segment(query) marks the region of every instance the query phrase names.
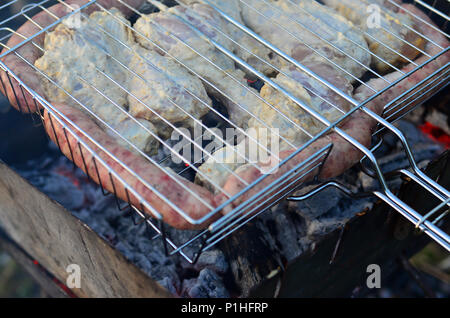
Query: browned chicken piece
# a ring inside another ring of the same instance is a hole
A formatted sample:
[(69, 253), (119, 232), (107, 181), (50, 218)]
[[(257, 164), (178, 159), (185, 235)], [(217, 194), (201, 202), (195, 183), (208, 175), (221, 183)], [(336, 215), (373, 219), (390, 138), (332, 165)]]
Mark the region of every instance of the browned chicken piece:
[[(134, 27), (144, 36), (136, 35), (137, 41), (143, 46), (154, 50), (163, 55), (172, 57), (177, 60), (191, 71), (202, 78), (209, 93), (223, 102), (227, 108), (230, 119), (237, 127), (248, 128), (248, 122), (255, 110), (259, 108), (261, 101), (258, 97), (258, 92), (248, 86), (242, 71), (236, 68), (234, 61), (221, 52), (212, 44), (200, 36), (177, 16), (185, 10), (182, 6), (176, 6), (167, 10), (142, 16), (136, 23)], [(212, 37), (219, 37), (218, 33), (200, 20), (191, 20), (192, 24)], [(227, 73), (233, 77), (228, 76)]]
[[(111, 38), (108, 33), (124, 43), (133, 43), (133, 36), (126, 27), (114, 18), (120, 18), (125, 24), (130, 24), (119, 11), (113, 8), (111, 11), (115, 17), (103, 12), (96, 12), (90, 15), (89, 19), (83, 19), (79, 25), (70, 20), (58, 25), (55, 30), (46, 35), (43, 48), (45, 52), (35, 63), (36, 67), (58, 84), (62, 89), (57, 89), (53, 83), (47, 80), (42, 82), (43, 91), (50, 102), (63, 103), (77, 107), (92, 116), (98, 116), (97, 122), (103, 127), (108, 134), (117, 139), (120, 144), (133, 151), (139, 150), (152, 155), (158, 152), (159, 143), (154, 136), (158, 131), (151, 123), (143, 119), (133, 119), (126, 111), (127, 106), (128, 72), (116, 62), (112, 61), (108, 54), (112, 55), (126, 65), (130, 62), (131, 54), (120, 46), (119, 42)], [(122, 135), (124, 139), (119, 137), (113, 130)]]
[[(243, 18), (246, 24), (265, 39), (299, 62), (306, 66), (311, 63), (326, 63), (331, 65), (343, 76), (352, 81), (363, 76), (371, 62), (371, 55), (364, 37), (354, 28), (353, 24), (326, 7), (314, 1), (268, 0), (240, 0)], [(283, 60), (282, 66), (291, 65), (291, 63)], [(353, 43), (358, 43), (358, 46)]]
[[(419, 50), (423, 50), (426, 44), (426, 40), (413, 31), (419, 29), (412, 16), (401, 10), (396, 11), (392, 2), (379, 0), (378, 1), (370, 0), (355, 1), (353, 0), (324, 0), (324, 3), (333, 8), (340, 14), (350, 20), (364, 32), (371, 51), (379, 57), (380, 59), (374, 57), (373, 62), (380, 71), (388, 71), (391, 67), (381, 60), (381, 58), (394, 66), (398, 66), (415, 58), (420, 54)], [(374, 14), (378, 13), (373, 11), (368, 7), (373, 4), (384, 5), (389, 4), (389, 7), (380, 7), (379, 25), (378, 27), (376, 21)]]
[(180, 125), (187, 128), (193, 128), (198, 120), (208, 113), (212, 105), (212, 101), (208, 96), (202, 82), (195, 76), (190, 73), (174, 61), (153, 51), (142, 48), (137, 44), (133, 49), (135, 53), (132, 58), (129, 67), (134, 73), (129, 72), (129, 78), (128, 82), (131, 94), (128, 95), (129, 109), (130, 115), (147, 120), (154, 124), (157, 128), (159, 135), (166, 139), (170, 137), (174, 128), (167, 123)]
[[(248, 156), (254, 152), (258, 156), (267, 157), (268, 152), (274, 152), (297, 149), (326, 127), (300, 106), (281, 92), (273, 88), (269, 84), (265, 84), (261, 91), (261, 96), (273, 106), (262, 103), (256, 113), (257, 117), (270, 126), (276, 129), (276, 131), (268, 131), (266, 126), (254, 118), (249, 121), (247, 134), (252, 134), (253, 139), (247, 137), (235, 147), (227, 146), (217, 151), (199, 168), (203, 175), (198, 175), (196, 181), (213, 191), (215, 188), (209, 180), (214, 180), (215, 184), (222, 186), (230, 175), (230, 171), (236, 171), (242, 166), (249, 165), (237, 154), (242, 153)], [(340, 118), (350, 109), (351, 105), (327, 87), (293, 67), (285, 69), (273, 80), (295, 97), (333, 123)], [(330, 83), (334, 85), (349, 96), (353, 95), (353, 87), (348, 80), (337, 73), (331, 66), (321, 63), (308, 65), (315, 73), (328, 79)], [(266, 136), (262, 133), (258, 129), (266, 129)], [(273, 137), (275, 137), (277, 143), (274, 148)], [(253, 151), (249, 151), (249, 145), (253, 145)]]
[[(230, 37), (235, 41), (227, 40), (225, 36), (215, 37), (221, 44), (227, 41), (232, 42), (227, 47), (238, 56), (264, 74), (272, 74), (276, 71), (272, 67), (263, 61), (271, 62), (271, 50), (246, 33), (230, 22), (224, 20), (218, 12), (208, 5), (202, 4), (202, 0), (182, 0), (183, 3), (190, 4), (190, 10), (182, 10), (186, 15), (192, 19), (201, 17), (213, 26), (219, 29)], [(225, 1), (215, 0), (211, 0), (208, 2), (241, 24), (245, 25), (241, 15), (240, 0), (229, 0)]]

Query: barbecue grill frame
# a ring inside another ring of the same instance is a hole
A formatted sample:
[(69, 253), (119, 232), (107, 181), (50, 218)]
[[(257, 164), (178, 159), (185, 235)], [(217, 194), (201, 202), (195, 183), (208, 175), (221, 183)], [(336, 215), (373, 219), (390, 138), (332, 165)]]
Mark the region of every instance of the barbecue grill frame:
[[(217, 8), (208, 1), (199, 1), (211, 5), (226, 20), (271, 49), (303, 71), (325, 85), (355, 106), (335, 123), (330, 123), (319, 114), (281, 88), (285, 95), (298, 104), (314, 117), (326, 125), (325, 129), (300, 148), (292, 155), (281, 162), (280, 166), (305, 149), (312, 143), (329, 132), (334, 131), (364, 153), (372, 165), (373, 170), (383, 189), (372, 194), (384, 201), (448, 250), (450, 250), (450, 237), (429, 219), (433, 211), (420, 213), (411, 208), (392, 193), (387, 186), (384, 175), (377, 163), (373, 149), (367, 149), (337, 126), (357, 111), (363, 111), (378, 122), (379, 128), (376, 135), (383, 130), (393, 132), (401, 141), (410, 160), (413, 173), (404, 170), (400, 172), (407, 175), (429, 192), (442, 201), (441, 208), (450, 206), (449, 192), (419, 170), (415, 162), (405, 137), (392, 124), (422, 102), (447, 86), (450, 62), (385, 106), (386, 119), (375, 114), (364, 106), (436, 59), (449, 52), (450, 48), (445, 49), (425, 62), (361, 103), (346, 95), (292, 58)], [(275, 194), (278, 199), (271, 203), (271, 206), (295, 191), (296, 187), (284, 186), (288, 182), (295, 180), (291, 184), (296, 185), (311, 171), (317, 170), (324, 162), (333, 144), (329, 144), (261, 191), (256, 195), (213, 223), (207, 230), (201, 232), (190, 240), (179, 246), (166, 237), (161, 215), (120, 177), (113, 169), (109, 169), (111, 181), (113, 176), (124, 185), (125, 189), (141, 200), (140, 208), (127, 204), (158, 234), (172, 249), (171, 254), (179, 253), (190, 262), (195, 262), (196, 258), (186, 255), (182, 249), (200, 240), (201, 246), (197, 256), (203, 251), (213, 246), (270, 207), (258, 208), (262, 200), (270, 201), (273, 197), (272, 191), (283, 188)], [(90, 148), (65, 122), (69, 122), (76, 129), (83, 132), (54, 106), (27, 86), (7, 65), (0, 61), (0, 68), (8, 75), (9, 83), (1, 82), (4, 87), (9, 84), (13, 89), (17, 102), (19, 94), (25, 96), (24, 90), (32, 96), (36, 107), (41, 104), (51, 115), (51, 119), (56, 121), (63, 127), (67, 139), (67, 133), (76, 138), (81, 150), (81, 145), (88, 150), (98, 163), (108, 167)], [(187, 215), (180, 214), (193, 224), (202, 224), (265, 179), (269, 175), (265, 175), (199, 220), (190, 219)], [(96, 4), (96, 0), (92, 0), (78, 9), (59, 19), (47, 27), (0, 55), (0, 59), (8, 54), (15, 54), (17, 49), (28, 43), (40, 34), (51, 29), (63, 20), (87, 7)], [(217, 49), (231, 58), (236, 62), (262, 79), (269, 80), (243, 61), (210, 39), (208, 39)], [(16, 93), (12, 84), (12, 79), (18, 83), (21, 91)], [(146, 214), (139, 211), (150, 212), (158, 222), (154, 222)], [(84, 133), (87, 138), (102, 149), (106, 150), (88, 135)], [(21, 11), (21, 15), (35, 8), (30, 6)], [(448, 212), (444, 211), (435, 218), (442, 219)], [(330, 185), (324, 181), (317, 189)], [(31, 105), (19, 105), (23, 111)], [(14, 31), (1, 28), (12, 35)], [(49, 2), (51, 0), (43, 0), (40, 4)], [(302, 172), (312, 166), (306, 174)], [(108, 154), (118, 162), (114, 155)], [(442, 81), (442, 74), (447, 75)], [(301, 199), (307, 199), (308, 194)]]
[[(68, 274), (64, 268), (70, 264), (79, 264), (83, 272), (81, 289), (70, 290), (78, 297), (171, 297), (170, 293), (129, 262), (106, 241), (88, 226), (75, 217), (63, 207), (49, 198), (0, 161), (1, 180), (0, 185), (0, 247), (5, 250), (34, 277), (45, 286), (45, 290), (53, 297), (68, 296), (50, 291), (48, 284), (54, 284), (55, 277), (61, 282), (65, 282)], [(367, 264), (378, 264), (382, 267), (383, 277), (387, 277), (400, 254), (407, 258), (415, 254), (429, 242), (425, 235), (417, 235), (412, 225), (380, 201), (370, 212), (365, 210), (358, 213), (342, 227), (318, 239), (316, 248), (301, 254), (290, 262), (282, 269), (276, 266), (261, 273), (261, 281), (254, 282), (249, 288), (249, 297), (337, 297), (350, 296), (355, 287), (364, 285), (367, 277), (366, 268)], [(444, 186), (450, 186), (450, 154), (447, 152), (428, 166), (426, 172), (434, 178), (441, 176), (440, 182)], [(418, 208), (431, 206), (430, 201), (419, 188), (411, 192), (412, 183), (407, 181), (401, 192), (406, 197), (412, 199), (413, 206)], [(240, 243), (244, 234), (246, 245), (264, 249), (255, 235), (248, 235), (245, 228), (233, 238)], [(237, 258), (244, 251), (231, 247)], [(48, 272), (44, 273), (36, 267), (36, 262)], [(450, 223), (448, 218), (445, 227), (450, 229)], [(249, 267), (254, 268), (259, 265), (251, 263)], [(53, 275), (48, 283), (48, 273)], [(85, 245), (86, 248), (72, 248)], [(268, 257), (275, 257), (271, 251)]]

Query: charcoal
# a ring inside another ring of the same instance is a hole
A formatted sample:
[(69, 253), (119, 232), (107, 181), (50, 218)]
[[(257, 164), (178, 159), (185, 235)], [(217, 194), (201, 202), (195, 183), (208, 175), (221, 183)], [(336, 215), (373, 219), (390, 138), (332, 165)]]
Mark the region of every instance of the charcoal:
[(206, 268), (210, 269), (217, 273), (221, 274), (225, 274), (229, 267), (229, 265), (223, 252), (219, 250), (215, 250), (209, 251), (209, 250), (202, 253), (194, 267), (196, 269), (199, 271)]
[(144, 237), (138, 237), (135, 245), (138, 250), (145, 255), (151, 254), (153, 250), (152, 247), (152, 242), (147, 239)]
[(206, 268), (201, 271), (198, 278), (185, 280), (183, 283), (183, 288), (182, 295), (193, 298), (226, 298), (230, 297), (229, 293), (223, 284), (222, 280), (215, 272), (210, 269)]
[(122, 241), (119, 241), (115, 246), (116, 249), (124, 255), (127, 259), (131, 260), (133, 257), (131, 250), (131, 247), (127, 244)]
[(174, 281), (168, 277), (164, 277), (163, 279), (158, 281), (159, 284), (167, 290), (174, 295), (176, 295), (178, 294), (178, 290)]
[(416, 125), (410, 122), (404, 120), (400, 120), (396, 125), (403, 133), (412, 147), (413, 147), (417, 144), (422, 143), (430, 143), (429, 138), (425, 135), (419, 130), (418, 130)]
[(298, 213), (307, 219), (315, 219), (321, 215), (326, 213), (335, 207), (339, 203), (343, 196), (339, 191), (332, 188), (327, 188), (313, 196), (307, 200), (298, 203), (297, 208)]
[[(297, 240), (305, 234), (305, 230), (304, 227), (306, 223), (302, 220), (301, 222), (296, 222), (290, 217), (291, 213), (286, 213), (282, 209), (287, 209), (287, 205), (281, 205), (271, 213), (262, 214), (261, 218), (266, 226), (266, 230), (261, 232), (265, 233), (265, 240), (269, 246), (272, 246), (272, 249), (278, 249), (281, 255), (283, 255), (288, 259), (293, 259), (302, 253), (303, 249), (301, 245), (297, 244)], [(273, 243), (269, 243), (272, 239)]]
[[(65, 207), (70, 210), (77, 210), (84, 206), (85, 196), (83, 191), (76, 187), (71, 181), (71, 180), (63, 176), (55, 176), (57, 175), (48, 177), (43, 186), (43, 191), (48, 194), (48, 196)], [(67, 193), (71, 193), (71, 195), (67, 195)]]
[(326, 218), (320, 218), (322, 219), (318, 219), (312, 220), (308, 222), (307, 233), (308, 237), (313, 241), (322, 236), (328, 233), (329, 233), (337, 227), (339, 227), (343, 226), (348, 219)]

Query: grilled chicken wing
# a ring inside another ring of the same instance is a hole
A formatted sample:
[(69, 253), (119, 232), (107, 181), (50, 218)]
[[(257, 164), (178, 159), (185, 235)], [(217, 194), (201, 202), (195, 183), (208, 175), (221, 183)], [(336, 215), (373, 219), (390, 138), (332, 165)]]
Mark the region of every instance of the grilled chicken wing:
[[(383, 60), (395, 66), (413, 59), (417, 57), (420, 53), (418, 49), (423, 50), (427, 42), (423, 38), (413, 31), (419, 29), (411, 16), (400, 10), (395, 13), (395, 7), (392, 2), (379, 0), (364, 0), (360, 1), (346, 0), (324, 0), (324, 3), (332, 7), (343, 16), (350, 20), (362, 30), (365, 32), (365, 36), (371, 51), (382, 59), (374, 58), (373, 61), (379, 71), (386, 71), (391, 68)], [(375, 24), (376, 19), (372, 21), (372, 18), (376, 12), (371, 11), (369, 6), (375, 4), (380, 5), (380, 24), (378, 28)], [(389, 4), (389, 7), (385, 7), (384, 4)]]

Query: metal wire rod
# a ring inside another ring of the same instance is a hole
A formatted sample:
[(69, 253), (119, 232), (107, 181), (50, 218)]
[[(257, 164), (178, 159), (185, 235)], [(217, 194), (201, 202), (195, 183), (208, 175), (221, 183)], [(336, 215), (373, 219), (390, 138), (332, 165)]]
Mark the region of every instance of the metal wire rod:
[(0, 6), (0, 10), (1, 10), (19, 1), (20, 0), (10, 0), (12, 1), (5, 3), (7, 4), (1, 5)]
[[(442, 80), (434, 86), (428, 89), (423, 93), (419, 94), (421, 95), (416, 96), (416, 94), (412, 95), (415, 98), (413, 99), (403, 106), (399, 108), (394, 112), (388, 114), (390, 115), (386, 117), (386, 120), (390, 121), (392, 123), (396, 122), (400, 118), (407, 114), (402, 114), (401, 117), (396, 117), (395, 120), (390, 120), (397, 115), (406, 108), (407, 110), (410, 105), (418, 105), (421, 100), (422, 97), (426, 97), (429, 93), (438, 87), (439, 85), (444, 84), (444, 88), (448, 84), (449, 76), (445, 77), (444, 76), (450, 72), (450, 70), (447, 70), (444, 74), (435, 79), (430, 83), (425, 86), (425, 88), (429, 86), (439, 80)], [(422, 87), (420, 91), (424, 90), (423, 89)], [(404, 102), (406, 101), (402, 101), (402, 103)]]
[[(396, 71), (402, 72), (401, 70), (390, 63), (381, 57), (371, 51), (368, 48), (364, 47), (359, 43), (350, 38), (347, 34), (343, 34), (344, 37), (349, 41), (360, 48), (361, 49), (367, 52), (367, 53), (381, 61)], [(298, 9), (299, 9), (308, 14), (314, 17), (314, 13), (306, 9), (302, 6), (298, 5), (291, 0), (285, 0), (287, 1), (293, 5), (296, 5)], [(390, 81), (372, 69), (370, 69), (371, 73), (384, 80), (385, 82), (390, 83)], [(337, 32), (341, 32), (331, 24), (327, 24), (329, 27)]]
[[(231, 74), (217, 65), (210, 59), (206, 57), (190, 46), (178, 38), (168, 30), (158, 24), (153, 24), (159, 29), (168, 34), (177, 41), (179, 41), (195, 52), (197, 54), (203, 59), (233, 80), (233, 81), (267, 105), (295, 127), (299, 129), (302, 133), (306, 134), (309, 138), (313, 138), (313, 136), (276, 107), (263, 98), (241, 82)], [(171, 54), (151, 39), (147, 37), (134, 28), (127, 26), (130, 29), (163, 52), (177, 62), (210, 86), (237, 105), (243, 110), (250, 114), (254, 118), (265, 126), (271, 128), (266, 124), (260, 118), (251, 113), (238, 102), (237, 102), (210, 81), (206, 79), (182, 61)], [(142, 17), (141, 13), (121, 0), (117, 0), (120, 2), (131, 10)], [(109, 12), (109, 11), (97, 3), (96, 5), (102, 8), (105, 12)], [(284, 139), (281, 135), (280, 138)], [(289, 143), (286, 139), (285, 141)]]
[[(9, 16), (9, 17), (5, 19), (0, 22), (0, 26), (7, 23), (7, 22), (11, 21), (20, 16), (25, 12), (29, 11), (35, 8), (36, 6), (36, 4), (30, 4), (24, 6), (21, 11)], [(44, 0), (38, 3), (39, 4), (44, 4), (51, 1), (52, 0)], [(9, 5), (10, 4), (3, 6), (5, 7)], [(17, 1), (19, 0), (15, 0), (13, 1)]]
[[(448, 38), (450, 37), (450, 35), (449, 35), (443, 31), (426, 21), (409, 10), (401, 6), (397, 3), (396, 2), (391, 0), (386, 0), (393, 5), (406, 12), (412, 16), (416, 19), (420, 21), (424, 24), (431, 28), (440, 33), (444, 36)], [(432, 43), (438, 46), (439, 48), (444, 49), (439, 45), (431, 41), (431, 43)]]
[[(255, 8), (249, 5), (243, 0), (238, 0), (241, 2), (252, 10), (256, 12), (263, 17), (268, 21), (274, 25), (275, 25), (281, 29), (314, 52), (316, 54), (335, 67), (344, 73), (348, 75), (354, 80), (367, 87), (375, 92), (377, 92), (373, 88), (369, 86), (358, 78), (352, 74), (347, 70), (335, 62), (303, 40), (298, 34), (293, 33), (279, 23), (268, 17)], [(315, 32), (312, 31), (296, 20), (298, 19), (293, 19), (289, 16), (286, 16), (295, 23), (300, 24), (304, 28), (314, 34)], [(322, 41), (326, 42), (331, 45), (336, 49), (340, 50), (343, 54), (347, 54), (346, 53), (333, 45), (328, 41), (319, 36), (318, 36)], [(287, 14), (282, 11), (272, 6), (276, 10), (282, 13)]]
[[(409, 207), (405, 208), (402, 204), (398, 204), (397, 200), (395, 200), (395, 196), (390, 192), (389, 195), (379, 192), (373, 192), (376, 196), (384, 201), (401, 214), (409, 221), (415, 225), (421, 217), (419, 214)], [(445, 233), (440, 229), (432, 223), (428, 221), (424, 221), (419, 227), (419, 229), (429, 236), (450, 252), (450, 241), (446, 233)]]
[[(405, 39), (399, 36), (393, 32), (381, 25), (380, 26), (383, 30), (385, 32), (399, 40), (404, 43), (413, 48), (422, 54), (427, 56), (430, 57), (431, 57), (429, 54), (419, 48), (415, 45), (409, 42)], [(389, 12), (385, 12), (388, 17), (394, 19), (394, 18)], [(405, 27), (409, 29), (412, 29), (409, 27), (401, 22), (401, 24)], [(366, 1), (368, 0), (361, 0), (367, 4), (370, 4)], [(384, 10), (387, 11), (387, 9), (383, 7)]]
[[(292, 76), (276, 66), (260, 57), (245, 47), (240, 43), (232, 38), (216, 26), (212, 25), (208, 20), (203, 21), (210, 26), (216, 31), (218, 32), (226, 38), (231, 41), (239, 47), (273, 69), (279, 73), (295, 81), (295, 80)], [(338, 111), (344, 114), (345, 112), (338, 106), (332, 103), (318, 94), (318, 93), (308, 87), (304, 87), (307, 91), (320, 99)], [(200, 15), (191, 8), (180, 1), (176, 0), (179, 4), (188, 10), (196, 15), (197, 17), (202, 18)], [(158, 1), (152, 0), (146, 0), (155, 5), (161, 4), (164, 6), (160, 8), (167, 7)]]

